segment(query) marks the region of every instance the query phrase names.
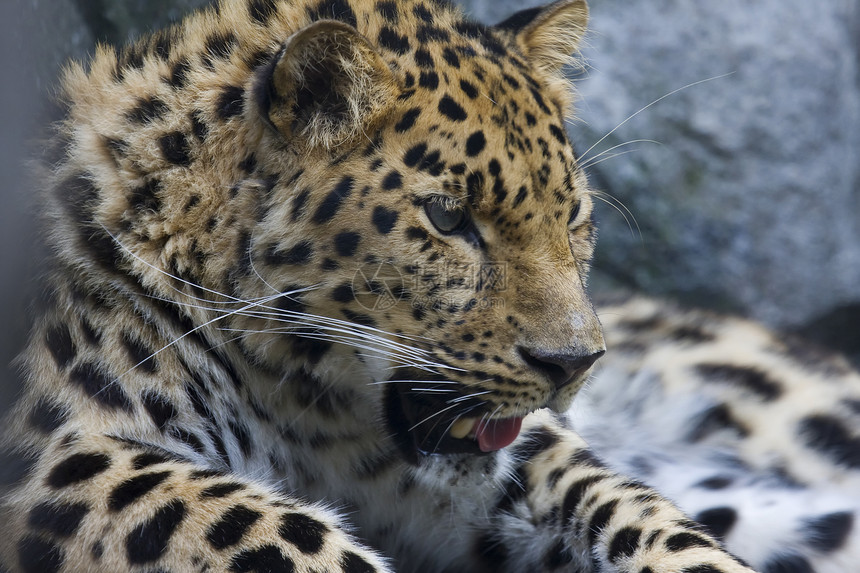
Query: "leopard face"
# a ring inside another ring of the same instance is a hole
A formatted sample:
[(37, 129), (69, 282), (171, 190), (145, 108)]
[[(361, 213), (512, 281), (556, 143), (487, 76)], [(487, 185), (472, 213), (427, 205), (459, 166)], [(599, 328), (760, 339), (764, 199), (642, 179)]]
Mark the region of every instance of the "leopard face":
[[(564, 131), (568, 87), (558, 68), (579, 40), (587, 13), (583, 2), (562, 1), (541, 12), (527, 11), (492, 29), (468, 22), (450, 5), (388, 2), (343, 4), (328, 20), (292, 4), (257, 14), (238, 3), (225, 3), (203, 53), (189, 53), (178, 38), (166, 58), (155, 49), (158, 37), (125, 57), (163, 70), (160, 83), (152, 87), (137, 69), (113, 69), (113, 82), (121, 74), (129, 108), (96, 128), (100, 136), (76, 142), (112, 162), (112, 172), (87, 174), (96, 187), (132, 188), (131, 192), (95, 200), (95, 221), (123, 248), (109, 247), (113, 266), (122, 267), (163, 298), (178, 302), (196, 325), (259, 371), (285, 379), (297, 372), (329, 387), (358, 392), (377, 406), (379, 418), (411, 460), (419, 452), (486, 452), (501, 449), (516, 438), (523, 415), (541, 407), (565, 408), (604, 349), (600, 326), (584, 289), (595, 236), (589, 187)], [(74, 98), (73, 117), (94, 112), (98, 98)], [(226, 27), (250, 20), (259, 34), (238, 39)], [(70, 73), (66, 89), (73, 93), (84, 72)], [(98, 57), (90, 75), (101, 71)]]

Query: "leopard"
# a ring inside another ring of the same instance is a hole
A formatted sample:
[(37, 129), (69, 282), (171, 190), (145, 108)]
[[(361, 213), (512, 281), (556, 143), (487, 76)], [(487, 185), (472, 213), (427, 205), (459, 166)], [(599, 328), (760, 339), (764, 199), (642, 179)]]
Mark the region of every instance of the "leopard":
[[(50, 252), (29, 340), (19, 360), (20, 395), (3, 425), (0, 563), (7, 572), (333, 572), (583, 571), (721, 573), (796, 571), (830, 559), (852, 532), (848, 511), (807, 523), (807, 551), (775, 562), (747, 535), (735, 540), (718, 516), (692, 518), (669, 497), (685, 502), (686, 482), (651, 459), (650, 470), (603, 434), (600, 387), (618, 388), (595, 373), (607, 350), (603, 324), (614, 311), (594, 308), (586, 286), (596, 238), (594, 194), (567, 135), (575, 93), (567, 73), (586, 32), (589, 11), (583, 0), (563, 0), (518, 12), (493, 27), (479, 23), (445, 0), (222, 0), (120, 49), (101, 44), (88, 62), (67, 65), (58, 99), (64, 116), (53, 128), (38, 170), (44, 238)], [(768, 426), (742, 407), (757, 385), (727, 382), (710, 386), (739, 389), (736, 412), (727, 397), (708, 419), (701, 407), (678, 425), (701, 419), (698, 439), (719, 454), (735, 445), (735, 476), (702, 477), (692, 488), (756, 487), (743, 468), (781, 468), (783, 479), (826, 481), (816, 454), (845, 465), (855, 459), (847, 416), (805, 417), (807, 446), (778, 459), (762, 455)], [(619, 361), (605, 373), (648, 368), (644, 339), (673, 329), (621, 307)], [(771, 341), (761, 356), (792, 354)], [(669, 397), (673, 376), (652, 375)], [(847, 389), (857, 378), (840, 370)]]
[(688, 308), (626, 292), (603, 292), (596, 296), (611, 358), (576, 398), (569, 414), (572, 427), (610, 467), (652, 485), (675, 502), (733, 552), (766, 573), (793, 572), (844, 573), (856, 570), (860, 559), (860, 531), (856, 523), (860, 510), (860, 373), (845, 356), (793, 335), (774, 331), (748, 319)]

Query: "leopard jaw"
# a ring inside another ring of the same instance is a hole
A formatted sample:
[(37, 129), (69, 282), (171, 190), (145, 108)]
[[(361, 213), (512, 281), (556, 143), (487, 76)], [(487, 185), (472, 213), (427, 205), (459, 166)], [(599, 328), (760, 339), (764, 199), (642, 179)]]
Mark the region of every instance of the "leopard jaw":
[(518, 417), (501, 419), (490, 419), (483, 418), (459, 418), (449, 429), (450, 436), (457, 439), (467, 438), (476, 442), (483, 453), (492, 452), (510, 445), (519, 434), (523, 418)]

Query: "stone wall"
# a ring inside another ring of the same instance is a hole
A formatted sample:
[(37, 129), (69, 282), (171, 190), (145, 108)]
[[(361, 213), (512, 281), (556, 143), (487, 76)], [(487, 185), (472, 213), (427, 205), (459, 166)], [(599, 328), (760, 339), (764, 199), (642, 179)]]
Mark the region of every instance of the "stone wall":
[[(621, 285), (697, 304), (744, 313), (781, 327), (800, 331), (860, 357), (860, 6), (845, 0), (726, 0), (716, 3), (675, 0), (592, 0), (592, 30), (583, 54), (589, 68), (579, 78), (579, 119), (568, 126), (595, 185), (633, 213), (625, 216), (605, 204), (598, 211), (602, 237), (596, 263), (595, 288)], [(0, 166), (3, 178), (0, 238), (3, 271), (0, 275), (0, 364), (6, 365), (19, 350), (28, 326), (26, 304), (33, 297), (36, 253), (29, 192), (22, 163), (31, 150), (23, 146), (51, 114), (45, 99), (64, 60), (85, 57), (97, 39), (114, 43), (177, 18), (206, 0), (10, 0), (0, 3), (3, 81), (0, 92), (4, 129), (0, 131)], [(461, 0), (466, 10), (485, 22), (499, 21), (515, 10), (539, 3), (534, 0)], [(2, 378), (14, 381), (11, 369)]]

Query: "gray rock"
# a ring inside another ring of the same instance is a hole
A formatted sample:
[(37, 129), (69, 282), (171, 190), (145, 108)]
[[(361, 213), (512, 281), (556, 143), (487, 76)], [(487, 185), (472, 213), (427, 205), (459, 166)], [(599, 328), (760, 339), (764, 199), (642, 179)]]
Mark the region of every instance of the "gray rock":
[(856, 26), (858, 11), (856, 4), (833, 0), (817, 2), (774, 0), (695, 3), (667, 0), (634, 3), (606, 0), (594, 3), (590, 45), (585, 54), (592, 68), (580, 87), (582, 124), (572, 126), (581, 149), (604, 136), (640, 108), (682, 86), (726, 73), (731, 75), (693, 86), (658, 102), (615, 131), (585, 157), (598, 160), (599, 151), (636, 139), (652, 139), (661, 143), (631, 145), (636, 151), (593, 166), (594, 180), (633, 211), (641, 229), (641, 236), (628, 230), (626, 221), (606, 209), (600, 214), (603, 230), (598, 266), (620, 280), (650, 292), (672, 294), (699, 304), (737, 309), (777, 326), (796, 326), (841, 305), (860, 302), (860, 137), (860, 99)]
[[(709, 3), (674, 0), (592, 0), (591, 33), (583, 53), (590, 67), (579, 83), (579, 120), (568, 126), (596, 184), (633, 212), (629, 222), (609, 205), (600, 209), (601, 239), (595, 268), (625, 285), (707, 306), (739, 311), (780, 327), (796, 327), (836, 308), (860, 303), (860, 79), (860, 7), (844, 0), (761, 0), (754, 3), (738, 0)], [(490, 20), (503, 17), (514, 3), (475, 0), (467, 3), (474, 13)], [(672, 94), (680, 87), (727, 74)], [(626, 144), (636, 140), (653, 140), (660, 143)], [(666, 96), (627, 121), (628, 116)]]

